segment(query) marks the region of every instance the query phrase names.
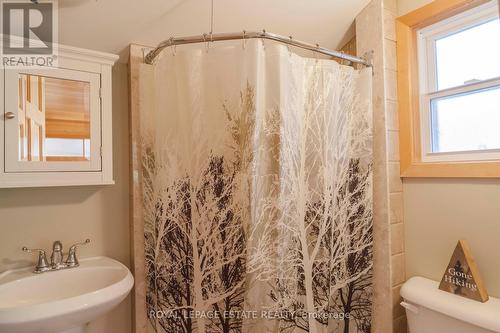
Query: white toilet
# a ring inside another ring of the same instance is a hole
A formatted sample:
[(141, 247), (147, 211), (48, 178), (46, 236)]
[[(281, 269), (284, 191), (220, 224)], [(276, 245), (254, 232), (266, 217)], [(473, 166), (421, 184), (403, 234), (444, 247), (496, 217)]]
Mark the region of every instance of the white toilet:
[(409, 333), (483, 333), (500, 332), (500, 299), (490, 297), (487, 302), (482, 303), (439, 290), (438, 287), (439, 283), (431, 280), (420, 277), (413, 277), (404, 284), (401, 289), (401, 295), (404, 300), (401, 304), (406, 309), (409, 331)]

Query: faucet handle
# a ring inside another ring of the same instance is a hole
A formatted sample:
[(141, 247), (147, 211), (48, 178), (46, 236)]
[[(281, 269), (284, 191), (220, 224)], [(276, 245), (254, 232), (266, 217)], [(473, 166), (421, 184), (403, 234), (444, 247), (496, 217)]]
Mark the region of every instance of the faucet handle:
[(45, 250), (41, 249), (27, 249), (29, 248), (23, 246), (22, 251), (29, 253), (38, 252), (38, 261), (34, 271), (34, 273), (41, 273), (47, 271), (49, 271), (51, 268), (47, 260), (46, 254)]
[(73, 244), (69, 249), (68, 255), (65, 263), (67, 268), (68, 267), (75, 267), (80, 265), (76, 256), (76, 250), (78, 246), (88, 245), (86, 244), (90, 243), (90, 239), (87, 239), (83, 242), (81, 242)]

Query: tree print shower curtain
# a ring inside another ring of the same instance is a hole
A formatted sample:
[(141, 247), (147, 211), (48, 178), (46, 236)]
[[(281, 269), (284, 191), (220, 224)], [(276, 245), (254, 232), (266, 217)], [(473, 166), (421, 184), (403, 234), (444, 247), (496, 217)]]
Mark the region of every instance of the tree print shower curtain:
[(202, 44), (164, 52), (153, 68), (154, 84), (146, 97), (152, 101), (149, 114), (143, 115), (142, 160), (143, 200), (147, 286), (147, 304), (150, 332), (251, 332), (345, 332), (370, 332), (372, 299), (372, 166), (371, 69), (356, 70), (333, 61), (299, 56), (283, 45), (267, 41), (253, 40), (244, 42), (225, 42), (209, 46)]

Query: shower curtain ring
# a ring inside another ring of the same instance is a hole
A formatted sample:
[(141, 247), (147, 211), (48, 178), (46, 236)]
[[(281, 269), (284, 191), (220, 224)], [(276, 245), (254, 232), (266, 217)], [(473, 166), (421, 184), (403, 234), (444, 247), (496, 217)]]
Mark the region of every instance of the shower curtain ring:
[(207, 43), (207, 53), (210, 48), (210, 43), (213, 43), (213, 33), (211, 30), (209, 33), (209, 41)]
[[(289, 54), (290, 55), (292, 54), (290, 44), (288, 44), (287, 47)], [(292, 42), (293, 40), (293, 36), (289, 36), (290, 41)]]
[(316, 48), (316, 52), (314, 52), (314, 55), (315, 57), (317, 63), (319, 59), (318, 56), (318, 52), (320, 48), (320, 45), (317, 43), (315, 44)]
[(243, 30), (243, 39), (242, 37), (243, 44), (243, 48), (245, 51), (246, 47), (246, 30)]
[(205, 32), (203, 35), (203, 40), (205, 44), (206, 50), (207, 54), (209, 50), (209, 42), (207, 40), (207, 35)]
[(174, 39), (175, 38), (171, 37), (169, 39), (169, 45), (172, 49), (171, 52), (172, 50), (172, 55), (175, 56), (176, 54), (176, 46), (178, 46), (174, 43)]
[(266, 31), (267, 30), (263, 29), (261, 35), (261, 42), (264, 49), (265, 49), (265, 43)]
[[(338, 62), (341, 64), (345, 65), (349, 65), (350, 62), (347, 60), (342, 59)], [(345, 54), (343, 50), (338, 51), (342, 54), (340, 55), (344, 55)]]

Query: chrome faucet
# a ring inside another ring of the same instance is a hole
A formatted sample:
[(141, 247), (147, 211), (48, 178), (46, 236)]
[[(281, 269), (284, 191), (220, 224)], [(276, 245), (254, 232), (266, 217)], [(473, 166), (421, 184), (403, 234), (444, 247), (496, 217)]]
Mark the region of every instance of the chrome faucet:
[(63, 264), (63, 258), (64, 256), (62, 252), (62, 243), (58, 240), (53, 243), (53, 249), (51, 257), (51, 265), (52, 269), (56, 270), (62, 268)]
[(23, 247), (22, 250), (27, 253), (38, 252), (38, 261), (34, 269), (34, 273), (41, 273), (49, 271), (54, 271), (58, 270), (71, 268), (80, 266), (78, 260), (76, 256), (76, 250), (78, 246), (83, 245), (90, 243), (90, 239), (87, 239), (83, 242), (77, 243), (71, 246), (69, 250), (67, 259), (64, 262), (64, 255), (62, 251), (63, 247), (61, 241), (55, 241), (53, 244), (53, 250), (51, 256), (50, 264), (48, 263), (45, 250), (41, 249), (28, 249), (27, 247)]

